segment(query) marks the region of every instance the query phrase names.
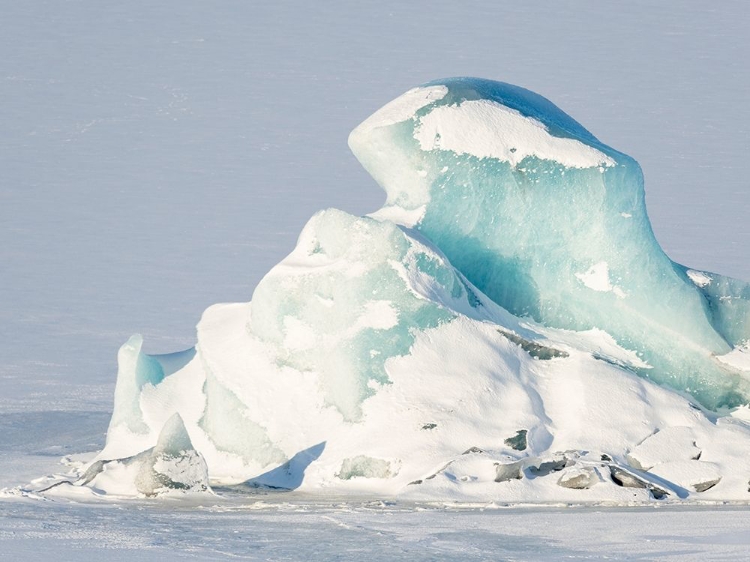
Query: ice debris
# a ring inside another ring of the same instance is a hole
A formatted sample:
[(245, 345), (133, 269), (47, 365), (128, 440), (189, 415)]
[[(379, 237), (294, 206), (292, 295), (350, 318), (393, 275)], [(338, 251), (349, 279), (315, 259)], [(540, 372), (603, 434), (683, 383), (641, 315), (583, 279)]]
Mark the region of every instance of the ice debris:
[[(113, 489), (118, 493), (128, 495), (132, 492), (147, 496), (154, 496), (175, 491), (186, 492), (205, 492), (209, 490), (207, 465), (202, 456), (195, 450), (189, 437), (183, 421), (179, 414), (173, 414), (162, 428), (155, 446), (131, 457), (105, 460), (99, 459), (90, 464), (74, 484), (78, 486), (87, 486), (107, 492)], [(118, 481), (116, 486), (112, 486), (111, 477)]]
[(587, 466), (583, 467), (573, 466), (564, 470), (557, 482), (559, 486), (572, 489), (589, 489), (600, 481), (600, 479), (595, 469)]
[(374, 458), (363, 455), (356, 456), (358, 457), (344, 459), (340, 469), (336, 476), (343, 480), (349, 480), (353, 478), (388, 478), (392, 476), (391, 468), (391, 464), (388, 460)]
[(150, 496), (172, 490), (199, 492), (208, 490), (208, 473), (206, 463), (202, 457), (193, 447), (182, 419), (179, 414), (174, 414), (166, 423), (159, 436), (157, 443), (148, 456), (142, 462), (135, 480), (136, 487), (140, 493)]
[(613, 481), (620, 486), (627, 488), (638, 488), (647, 489), (653, 495), (654, 499), (662, 499), (670, 495), (669, 491), (656, 484), (648, 478), (622, 467), (614, 465), (610, 465), (610, 473)]
[(523, 472), (526, 462), (522, 460), (509, 463), (495, 463), (496, 473), (494, 481), (499, 483), (511, 480), (523, 478)]
[(526, 429), (518, 430), (515, 436), (505, 439), (504, 443), (513, 449), (518, 451), (522, 451), (526, 450), (527, 446), (527, 435), (528, 431)]

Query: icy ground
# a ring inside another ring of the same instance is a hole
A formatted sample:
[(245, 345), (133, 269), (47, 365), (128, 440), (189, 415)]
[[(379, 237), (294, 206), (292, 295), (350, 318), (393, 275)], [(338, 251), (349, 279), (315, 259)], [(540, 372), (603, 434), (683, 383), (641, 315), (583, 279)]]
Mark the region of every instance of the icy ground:
[[(303, 3), (196, 5), (132, 1), (113, 8), (100, 2), (7, 2), (0, 20), (1, 179), (0, 191), (0, 488), (59, 470), (61, 455), (103, 447), (114, 387), (114, 351), (131, 333), (142, 331), (153, 354), (193, 344), (197, 316), (212, 302), (246, 300), (259, 278), (291, 248), (302, 225), (319, 207), (336, 206), (361, 215), (383, 203), (378, 189), (355, 189), (369, 180), (343, 142), (353, 124), (405, 89), (436, 76), (477, 75), (522, 84), (551, 98), (605, 141), (633, 155), (643, 166), (648, 184), (648, 207), (656, 235), (670, 256), (680, 262), (750, 280), (746, 155), (750, 150), (747, 3), (649, 2), (512, 5), (379, 2), (370, 6)], [(567, 547), (588, 557), (743, 559), (750, 528), (746, 510), (567, 510), (365, 513), (341, 516), (347, 524), (378, 520), (388, 533), (379, 545), (370, 534), (359, 542), (360, 549), (398, 559), (397, 546), (412, 547), (402, 558), (447, 558), (447, 552), (421, 551), (424, 543), (392, 541), (392, 535), (453, 537), (445, 549), (466, 560), (480, 544), (504, 558), (530, 559), (545, 548), (548, 558)], [(180, 555), (222, 559), (245, 554), (254, 546), (247, 533), (285, 541), (289, 559), (311, 558), (328, 548), (328, 559), (353, 559), (336, 546), (349, 532), (322, 517), (332, 515), (320, 506), (306, 513), (320, 524), (305, 535), (297, 516), (281, 510), (216, 512), (116, 506), (92, 507), (4, 499), (0, 503), (0, 558), (114, 559), (118, 554), (131, 560)], [(200, 551), (203, 532), (227, 554)], [(498, 540), (499, 533), (527, 538)]]
[(384, 504), (379, 501), (319, 504), (298, 500), (292, 503), (249, 503), (243, 507), (150, 505), (145, 507), (54, 505), (35, 502), (0, 504), (6, 515), (0, 522), (0, 559), (14, 560), (29, 559), (32, 548), (36, 560), (78, 561), (83, 560), (134, 561), (157, 560), (301, 560), (315, 561), (358, 560), (466, 561), (495, 560), (744, 560), (750, 547), (750, 510), (731, 508), (648, 509), (638, 508), (523, 508), (418, 506), (406, 504)]

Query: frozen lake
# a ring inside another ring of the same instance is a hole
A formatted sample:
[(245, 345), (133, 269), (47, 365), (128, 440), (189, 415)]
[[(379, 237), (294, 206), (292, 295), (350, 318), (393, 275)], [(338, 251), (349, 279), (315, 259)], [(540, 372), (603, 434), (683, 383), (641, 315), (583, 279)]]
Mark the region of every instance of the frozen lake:
[[(116, 350), (133, 333), (143, 333), (147, 353), (168, 352), (194, 344), (194, 325), (208, 304), (249, 300), (259, 279), (292, 248), (301, 227), (316, 210), (333, 206), (359, 215), (377, 209), (385, 197), (346, 148), (347, 133), (378, 107), (414, 85), (443, 76), (472, 75), (515, 83), (548, 97), (606, 143), (637, 158), (645, 172), (648, 209), (657, 238), (674, 261), (750, 280), (750, 200), (745, 166), (750, 148), (749, 8), (746, 2), (602, 3), (507, 5), (479, 1), (448, 4), (384, 1), (364, 6), (349, 3), (161, 2), (28, 1), (5, 5), (0, 26), (0, 170), (0, 478), (0, 489), (53, 470), (60, 455), (102, 447), (114, 390)], [(130, 556), (154, 558), (173, 548), (185, 558), (221, 559), (231, 555), (290, 560), (301, 547), (311, 559), (346, 559), (373, 548), (386, 557), (484, 559), (491, 552), (505, 558), (542, 559), (550, 556), (634, 558), (739, 558), (748, 548), (749, 512), (728, 510), (520, 510), (460, 511), (335, 507), (209, 510), (103, 507), (91, 508), (6, 501), (0, 502), (0, 556), (20, 557), (32, 549), (70, 559), (85, 555)]]
[(750, 511), (744, 509), (566, 508), (465, 509), (402, 505), (384, 505), (378, 502), (321, 505), (302, 502), (280, 505), (256, 503), (239, 508), (213, 507), (140, 506), (136, 507), (55, 505), (0, 501), (0, 559), (16, 560), (27, 559), (33, 551), (35, 559), (78, 560), (156, 560), (170, 559), (201, 560), (299, 560), (322, 561), (371, 559), (394, 560), (600, 560), (741, 560), (750, 546)]

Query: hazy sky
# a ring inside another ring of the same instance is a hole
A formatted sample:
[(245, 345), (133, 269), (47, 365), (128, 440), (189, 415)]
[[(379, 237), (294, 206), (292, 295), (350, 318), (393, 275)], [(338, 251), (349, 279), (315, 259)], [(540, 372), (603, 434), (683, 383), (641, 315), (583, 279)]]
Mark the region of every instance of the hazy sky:
[(746, 31), (750, 13), (748, 2), (395, 2), (154, 2), (132, 1), (7, 2), (0, 20), (0, 352), (0, 408), (67, 408), (85, 398), (92, 409), (110, 408), (117, 348), (134, 332), (144, 333), (147, 351), (163, 352), (193, 345), (194, 325), (207, 305), (223, 301), (247, 301), (261, 276), (291, 250), (302, 226), (317, 209), (334, 206), (360, 215), (378, 208), (384, 195), (353, 158), (345, 143), (350, 130), (374, 110), (412, 86), (442, 76), (471, 75), (507, 81), (537, 91), (571, 114), (602, 141), (637, 158), (645, 171), (648, 208), (658, 238), (673, 260), (750, 280), (750, 203), (746, 167), (750, 148), (750, 41)]

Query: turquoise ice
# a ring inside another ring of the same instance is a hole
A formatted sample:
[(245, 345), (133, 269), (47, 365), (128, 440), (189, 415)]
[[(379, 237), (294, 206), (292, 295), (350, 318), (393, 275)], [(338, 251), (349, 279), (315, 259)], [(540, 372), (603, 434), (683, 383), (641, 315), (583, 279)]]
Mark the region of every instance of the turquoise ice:
[(348, 421), (358, 419), (360, 405), (378, 386), (390, 383), (385, 367), (386, 359), (408, 353), (417, 331), (435, 327), (454, 318), (457, 311), (472, 315), (479, 302), (471, 289), (439, 252), (392, 222), (353, 216), (333, 208), (316, 214), (302, 231), (296, 250), (264, 276), (253, 295), (250, 331), (273, 350), (279, 363), (304, 371), (318, 371), (327, 403), (336, 407)]
[(671, 261), (656, 241), (646, 212), (643, 176), (637, 161), (605, 145), (548, 100), (528, 90), (498, 82), (469, 78), (457, 78), (433, 82), (412, 90), (384, 107), (354, 130), (348, 143), (358, 159), (387, 193), (386, 207), (375, 215), (412, 226), (433, 242), (460, 272), (491, 299), (514, 314), (553, 327), (575, 330), (598, 328), (609, 333), (624, 347), (635, 351), (651, 366), (638, 374), (692, 395), (707, 408), (732, 407), (749, 401), (748, 381), (714, 358), (750, 341), (750, 284), (710, 273), (693, 271)]

